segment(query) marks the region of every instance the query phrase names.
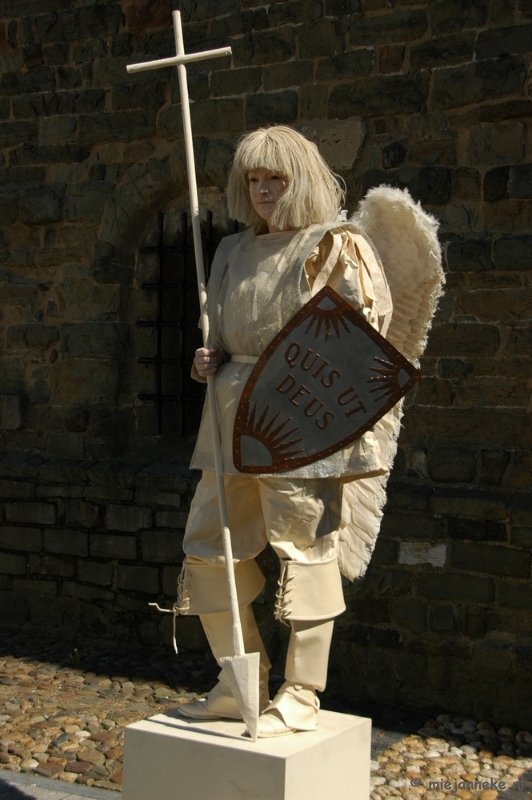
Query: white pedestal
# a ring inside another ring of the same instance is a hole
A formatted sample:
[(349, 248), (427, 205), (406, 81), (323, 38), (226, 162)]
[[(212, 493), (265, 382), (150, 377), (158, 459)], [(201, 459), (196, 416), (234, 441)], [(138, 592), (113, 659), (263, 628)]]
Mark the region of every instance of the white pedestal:
[(127, 726), (125, 732), (123, 800), (274, 800), (368, 800), (370, 788), (371, 719), (320, 710), (317, 732), (305, 732), (253, 742), (244, 735), (244, 723), (229, 721), (201, 722), (184, 720), (173, 710)]

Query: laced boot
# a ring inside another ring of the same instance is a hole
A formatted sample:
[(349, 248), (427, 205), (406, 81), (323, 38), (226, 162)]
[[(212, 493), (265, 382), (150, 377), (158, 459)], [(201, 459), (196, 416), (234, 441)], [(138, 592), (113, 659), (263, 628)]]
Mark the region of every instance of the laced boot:
[[(227, 682), (222, 668), (218, 682), (205, 698), (179, 706), (179, 713), (184, 717), (201, 720), (208, 720), (224, 718), (241, 720), (242, 717), (236, 701)], [(246, 652), (260, 652), (259, 676), (260, 680), (260, 710), (265, 709), (269, 703), (268, 678), (270, 663), (257, 627), (252, 608), (248, 605), (240, 608), (244, 641)], [(213, 653), (218, 662), (221, 657), (233, 654), (231, 615), (228, 611), (216, 614), (199, 615)]]
[(316, 729), (319, 706), (316, 690), (321, 691), (325, 688), (329, 653), (335, 617), (345, 610), (341, 580), (337, 558), (326, 562), (305, 563), (288, 560), (281, 560), (281, 572), (276, 600), (275, 617), (291, 627), (291, 632), (285, 670), (285, 682), (272, 702), (259, 718), (258, 737), (278, 736), (297, 731)]
[(260, 716), (258, 724), (258, 738), (264, 738), (284, 735), (304, 730), (315, 730), (318, 712), (320, 705), (314, 687), (289, 681), (285, 681), (274, 699)]
[(329, 653), (334, 621), (294, 621), (290, 623), (292, 628), (286, 662), (285, 681), (274, 699), (260, 716), (258, 724), (258, 737), (263, 738), (283, 735), (299, 731), (315, 731), (320, 704), (315, 691), (325, 689)]
[(179, 707), (179, 711), (180, 715), (188, 718), (199, 720), (210, 720), (224, 718), (240, 720), (242, 718), (236, 702), (229, 686), (226, 682), (222, 671), (219, 676), (218, 682), (212, 690), (208, 693), (206, 697), (193, 702), (184, 704)]

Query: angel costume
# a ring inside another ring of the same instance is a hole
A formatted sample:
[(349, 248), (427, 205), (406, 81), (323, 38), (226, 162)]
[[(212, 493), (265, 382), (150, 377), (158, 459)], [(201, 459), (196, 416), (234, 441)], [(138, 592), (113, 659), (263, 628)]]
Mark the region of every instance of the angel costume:
[[(270, 341), (304, 304), (326, 284), (333, 288), (411, 361), (421, 354), (441, 283), (440, 253), (433, 220), (402, 191), (384, 188), (371, 191), (353, 220), (257, 236), (250, 230), (224, 239), (217, 250), (211, 273), (208, 305), (212, 342), (216, 342), (226, 359), (216, 374), (216, 393), (228, 510), (246, 652), (261, 652), (262, 709), (268, 705), (267, 676), (270, 664), (254, 620), (251, 603), (263, 589), (264, 579), (254, 559), (269, 542), (280, 558), (281, 572), (274, 616), (291, 627), (283, 687), (268, 708), (265, 725), (275, 715), (289, 731), (314, 729), (319, 705), (314, 690), (324, 690), (334, 618), (345, 610), (339, 569), (350, 579), (363, 574), (373, 550), (385, 499), (384, 486), (395, 455), (401, 408), (396, 405), (374, 428), (346, 448), (312, 464), (275, 475), (244, 475), (235, 468), (232, 455), (233, 425), (241, 392), (256, 362)], [(204, 470), (189, 515), (184, 542), (186, 557), (179, 583), (178, 607), (181, 614), (199, 614), (215, 658), (232, 653), (231, 626), (208, 411), (205, 408), (191, 467)], [(205, 700), (182, 707), (182, 711), (196, 717), (241, 716), (222, 673), (218, 683)]]

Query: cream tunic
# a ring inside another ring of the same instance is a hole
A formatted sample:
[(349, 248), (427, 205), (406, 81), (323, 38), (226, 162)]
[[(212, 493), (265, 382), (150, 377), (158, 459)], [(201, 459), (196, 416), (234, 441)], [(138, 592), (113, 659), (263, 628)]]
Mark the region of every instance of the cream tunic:
[[(233, 463), (232, 440), (235, 415), (242, 390), (253, 368), (252, 364), (229, 361), (231, 355), (260, 356), (270, 341), (286, 323), (287, 302), (293, 305), (289, 318), (327, 282), (383, 334), (391, 316), (390, 296), (382, 268), (366, 239), (348, 226), (339, 227), (329, 230), (305, 260), (305, 269), (296, 263), (299, 245), (308, 238), (305, 231), (288, 231), (256, 236), (250, 231), (224, 239), (217, 251), (213, 264), (209, 291), (217, 290), (217, 297), (210, 299), (211, 338), (227, 355), (227, 359), (217, 372), (215, 378), (217, 408), (221, 438), (224, 472), (228, 474), (240, 474)], [(387, 470), (374, 435), (371, 430), (350, 446), (318, 462), (278, 475), (295, 478), (342, 477), (347, 479), (370, 474), (384, 474)], [(199, 469), (214, 469), (210, 421), (206, 403), (191, 467)], [(300, 287), (293, 286), (299, 279)]]

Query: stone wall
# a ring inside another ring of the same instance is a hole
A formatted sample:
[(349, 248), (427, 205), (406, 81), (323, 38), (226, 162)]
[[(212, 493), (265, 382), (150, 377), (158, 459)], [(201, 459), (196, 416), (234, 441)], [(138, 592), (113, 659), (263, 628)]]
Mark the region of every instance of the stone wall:
[[(0, 528), (0, 600), (3, 624), (17, 627), (29, 621), (67, 637), (84, 636), (135, 640), (147, 645), (159, 644), (161, 636), (169, 643), (170, 625), (148, 607), (148, 602), (157, 601), (169, 608), (175, 598), (177, 578), (183, 556), (182, 542), (188, 502), (197, 480), (186, 463), (121, 464), (113, 462), (46, 460), (34, 455), (21, 454), (4, 458), (0, 463), (0, 496), (3, 501), (4, 524)], [(199, 624), (194, 619), (180, 619), (179, 640), (193, 649), (205, 645)]]
[[(383, 182), (408, 188), (440, 221), (448, 284), (423, 361), (423, 379), (407, 410), (379, 545), (367, 577), (347, 590), (349, 612), (338, 622), (330, 684), (348, 695), (531, 725), (529, 698), (532, 678), (532, 521), (531, 330), (532, 192), (530, 79), (532, 8), (530, 0), (310, 0), (264, 4), (261, 0), (182, 0), (187, 50), (232, 45), (233, 56), (189, 69), (201, 201), (213, 208), (218, 231), (227, 227), (222, 194), (235, 142), (242, 131), (273, 122), (292, 124), (317, 142), (332, 167), (346, 179), (350, 212), (368, 188)], [(176, 217), (187, 205), (178, 91), (173, 70), (127, 76), (126, 63), (173, 54), (169, 2), (140, 0), (98, 3), (61, 0), (5, 0), (0, 25), (0, 200), (3, 226), (0, 241), (1, 321), (0, 428), (2, 515), (0, 562), (4, 622), (62, 625), (73, 633), (137, 637), (154, 643), (168, 624), (145, 606), (149, 599), (170, 600), (193, 477), (185, 471), (189, 441), (156, 439), (153, 408), (135, 396), (150, 389), (152, 373), (136, 359), (153, 351), (153, 337), (135, 326), (136, 319), (154, 314), (154, 295), (140, 287), (154, 268), (137, 249), (155, 240), (155, 211), (167, 212), (169, 241), (176, 235)], [(185, 619), (180, 633), (191, 646), (203, 646), (196, 626)], [(274, 650), (280, 634), (270, 625), (267, 605), (257, 609)], [(272, 580), (276, 567), (268, 554), (262, 562)]]

